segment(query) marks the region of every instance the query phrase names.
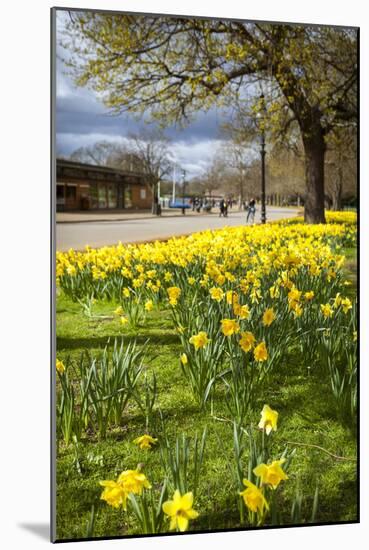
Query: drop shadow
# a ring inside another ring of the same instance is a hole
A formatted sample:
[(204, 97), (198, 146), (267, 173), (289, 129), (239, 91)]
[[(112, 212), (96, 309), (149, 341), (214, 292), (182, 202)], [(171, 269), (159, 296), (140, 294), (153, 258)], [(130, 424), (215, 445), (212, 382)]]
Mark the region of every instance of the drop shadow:
[(50, 541), (50, 525), (47, 523), (22, 523), (18, 524), (18, 526), (23, 529), (32, 533), (40, 538), (44, 540)]

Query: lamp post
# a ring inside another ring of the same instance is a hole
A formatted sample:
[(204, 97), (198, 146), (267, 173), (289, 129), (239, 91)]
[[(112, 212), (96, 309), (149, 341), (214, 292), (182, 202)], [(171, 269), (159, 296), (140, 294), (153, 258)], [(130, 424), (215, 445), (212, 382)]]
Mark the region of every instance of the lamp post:
[(176, 197), (176, 164), (174, 164), (173, 167), (173, 180), (172, 197), (172, 201), (173, 205), (174, 205)]
[(266, 153), (265, 148), (265, 129), (264, 125), (266, 112), (264, 95), (262, 93), (260, 97), (261, 108), (257, 115), (260, 124), (261, 136), (261, 146), (260, 150), (261, 160), (261, 223), (264, 224), (266, 223), (266, 206), (265, 183), (265, 157)]
[(183, 168), (182, 173), (182, 214), (185, 215), (185, 180), (186, 172)]

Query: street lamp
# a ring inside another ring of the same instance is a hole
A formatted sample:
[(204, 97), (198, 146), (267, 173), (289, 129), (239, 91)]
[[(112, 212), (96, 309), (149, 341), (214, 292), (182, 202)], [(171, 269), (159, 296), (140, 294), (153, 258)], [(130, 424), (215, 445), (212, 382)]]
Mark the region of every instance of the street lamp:
[(257, 119), (259, 120), (259, 124), (261, 132), (261, 146), (260, 150), (261, 158), (261, 223), (264, 224), (266, 223), (266, 207), (265, 184), (265, 157), (266, 153), (265, 148), (265, 125), (266, 111), (264, 95), (262, 93), (260, 97), (260, 102), (261, 106), (260, 110), (257, 114)]
[(185, 215), (185, 182), (186, 170), (183, 169), (182, 172), (182, 214)]
[(173, 164), (173, 184), (172, 197), (172, 201), (173, 205), (174, 205), (176, 197), (176, 164)]

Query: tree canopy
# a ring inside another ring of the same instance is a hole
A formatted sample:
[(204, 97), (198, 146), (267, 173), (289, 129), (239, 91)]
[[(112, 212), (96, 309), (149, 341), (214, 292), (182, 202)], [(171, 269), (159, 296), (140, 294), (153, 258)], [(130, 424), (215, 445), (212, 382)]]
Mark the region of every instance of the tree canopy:
[[(229, 20), (197, 19), (173, 16), (126, 15), (91, 12), (70, 12), (70, 20), (65, 29), (63, 43), (72, 53), (68, 63), (78, 84), (90, 86), (99, 94), (103, 102), (115, 113), (129, 112), (146, 115), (162, 124), (185, 123), (199, 111), (214, 106), (232, 106), (249, 95), (255, 96), (255, 82), (270, 83), (271, 94), (267, 99), (267, 121), (271, 128), (278, 131), (294, 123), (299, 127), (304, 147), (306, 163), (306, 187), (305, 220), (312, 222), (324, 221), (324, 160), (326, 135), (337, 125), (355, 124), (357, 117), (356, 93), (357, 79), (357, 30), (348, 28), (260, 23)], [(257, 96), (253, 105), (256, 110), (260, 107)]]

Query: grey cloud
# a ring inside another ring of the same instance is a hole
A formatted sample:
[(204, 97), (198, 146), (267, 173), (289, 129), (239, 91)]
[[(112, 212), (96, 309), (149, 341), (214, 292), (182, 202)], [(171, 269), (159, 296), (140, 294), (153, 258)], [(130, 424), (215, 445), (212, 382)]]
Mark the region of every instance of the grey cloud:
[[(148, 125), (142, 120), (138, 120), (132, 116), (126, 115), (117, 116), (109, 114), (109, 111), (99, 99), (95, 92), (86, 88), (77, 87), (72, 80), (65, 67), (61, 58), (65, 53), (58, 47), (59, 55), (56, 61), (57, 65), (56, 115), (56, 147), (58, 155), (68, 155), (81, 146), (91, 145), (101, 140), (114, 141), (123, 140), (132, 133), (145, 129)], [(213, 156), (219, 140), (220, 130), (220, 124), (223, 119), (222, 114), (213, 109), (208, 112), (199, 112), (194, 120), (186, 128), (170, 127), (164, 131), (171, 141), (173, 154), (176, 160), (193, 175), (201, 173)]]

